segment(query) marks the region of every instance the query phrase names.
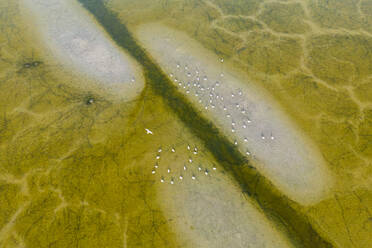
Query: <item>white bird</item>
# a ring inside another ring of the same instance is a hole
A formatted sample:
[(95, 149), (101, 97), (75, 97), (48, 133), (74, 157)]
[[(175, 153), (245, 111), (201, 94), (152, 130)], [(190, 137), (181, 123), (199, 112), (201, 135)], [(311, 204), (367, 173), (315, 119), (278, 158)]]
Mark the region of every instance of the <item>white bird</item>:
[(145, 129), (145, 130), (147, 134), (151, 134), (152, 136), (153, 132), (152, 131), (146, 128)]

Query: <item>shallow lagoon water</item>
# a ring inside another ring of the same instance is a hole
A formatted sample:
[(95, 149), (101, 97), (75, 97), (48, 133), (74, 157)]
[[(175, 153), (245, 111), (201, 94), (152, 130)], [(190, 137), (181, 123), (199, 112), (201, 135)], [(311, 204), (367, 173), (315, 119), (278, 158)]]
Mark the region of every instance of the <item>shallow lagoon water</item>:
[[(371, 227), (370, 132), (371, 128), (369, 99), (370, 59), (364, 55), (371, 49), (368, 26), (370, 1), (329, 1), (325, 3), (314, 1), (282, 2), (238, 1), (234, 3), (222, 1), (186, 1), (181, 3), (170, 1), (118, 1), (106, 1), (102, 6), (100, 1), (80, 1), (121, 50), (129, 54), (142, 66), (146, 80), (146, 87), (136, 99), (129, 102), (119, 101), (93, 80), (78, 75), (57, 60), (53, 54), (41, 48), (46, 45), (35, 34), (29, 19), (19, 16), (19, 2), (2, 1), (1, 72), (2, 84), (1, 119), (1, 218), (0, 245), (7, 247), (89, 247), (189, 247), (208, 246), (208, 237), (231, 232), (231, 228), (219, 229), (220, 214), (213, 216), (218, 211), (173, 211), (171, 205), (176, 203), (187, 206), (200, 206), (196, 197), (213, 185), (218, 186), (230, 181), (246, 200), (279, 235), (281, 240), (288, 240), (294, 247), (369, 247)], [(186, 33), (220, 58), (252, 82), (266, 89), (320, 151), (335, 181), (330, 194), (319, 202), (307, 206), (291, 200), (256, 169), (254, 163), (247, 159), (222, 132), (173, 86), (166, 71), (148, 51), (144, 51), (132, 36), (138, 24), (151, 23), (161, 19), (165, 25)], [(200, 226), (208, 220), (216, 223), (216, 229), (201, 231)], [(234, 19), (249, 20), (257, 25), (240, 26)], [(189, 162), (190, 157), (196, 165), (185, 173), (182, 165)], [(180, 230), (174, 228), (182, 219), (185, 223)], [(178, 187), (182, 187), (191, 194), (186, 196)], [(217, 178), (230, 177), (219, 184)], [(264, 241), (267, 237), (256, 236), (259, 241)], [(203, 197), (213, 204), (216, 200)], [(150, 129), (153, 134), (147, 134), (145, 129)], [(187, 183), (198, 183), (188, 188)]]
[[(210, 53), (184, 34), (158, 23), (144, 25), (138, 28), (136, 36), (147, 50), (166, 71), (173, 82), (184, 95), (226, 135), (235, 146), (281, 190), (289, 195), (293, 200), (298, 201), (303, 205), (320, 201), (332, 186), (332, 181), (319, 152), (305, 139), (301, 136), (296, 127), (280, 109), (280, 108), (263, 90), (256, 87), (249, 82), (242, 81), (237, 74), (230, 70), (224, 60)], [(170, 50), (172, 54), (166, 54)]]

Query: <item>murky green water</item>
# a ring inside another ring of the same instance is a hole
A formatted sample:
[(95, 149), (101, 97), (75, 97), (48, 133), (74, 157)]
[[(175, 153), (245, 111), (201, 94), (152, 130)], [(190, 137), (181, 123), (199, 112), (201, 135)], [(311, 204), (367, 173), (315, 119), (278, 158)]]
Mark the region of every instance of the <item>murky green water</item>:
[[(106, 31), (113, 41), (138, 61), (144, 72), (146, 85), (140, 96), (129, 102), (117, 101), (101, 88), (87, 86), (90, 80), (73, 74), (46, 50), (36, 35), (36, 30), (19, 11), (21, 2), (1, 0), (0, 95), (0, 247), (179, 247), (198, 246), (198, 240), (183, 240), (183, 234), (172, 228), (172, 220), (159, 204), (158, 182), (150, 172), (159, 147), (193, 144), (201, 148), (200, 161), (214, 166), (237, 182), (242, 192), (295, 247), (368, 247), (372, 245), (372, 196), (371, 191), (372, 123), (371, 106), (372, 40), (371, 36), (372, 8), (371, 1), (203, 1), (127, 1), (123, 0), (101, 1), (79, 1)], [(158, 21), (187, 33), (207, 48), (228, 60), (239, 70), (271, 93), (301, 128), (318, 146), (335, 179), (331, 195), (316, 204), (304, 206), (291, 200), (270, 183), (243, 154), (239, 153), (225, 135), (181, 94), (151, 56), (139, 44), (133, 34), (137, 24)], [(170, 163), (175, 163), (188, 154), (177, 149), (177, 157), (164, 157)], [(149, 135), (143, 130), (150, 127), (156, 135)]]

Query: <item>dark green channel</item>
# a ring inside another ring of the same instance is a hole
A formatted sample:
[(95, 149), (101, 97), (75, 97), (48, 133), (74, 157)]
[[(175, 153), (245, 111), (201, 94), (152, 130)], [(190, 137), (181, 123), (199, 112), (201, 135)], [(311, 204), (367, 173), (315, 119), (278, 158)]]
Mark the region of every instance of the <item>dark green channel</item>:
[(214, 124), (202, 116), (201, 112), (196, 110), (192, 105), (177, 89), (160, 68), (146, 53), (144, 49), (139, 46), (126, 27), (119, 19), (116, 14), (106, 8), (102, 0), (78, 0), (84, 7), (94, 15), (97, 20), (105, 29), (114, 41), (121, 47), (126, 50), (142, 65), (146, 81), (146, 87), (148, 87), (156, 94), (161, 96), (170, 108), (184, 123), (190, 130), (195, 135), (200, 139), (215, 158), (237, 181), (245, 195), (255, 200), (269, 219), (277, 224), (277, 228), (286, 234), (295, 247), (313, 248), (334, 247), (330, 243), (315, 230), (307, 218), (301, 211), (301, 206), (292, 201), (282, 194), (264, 177), (259, 173), (221, 132), (216, 128)]

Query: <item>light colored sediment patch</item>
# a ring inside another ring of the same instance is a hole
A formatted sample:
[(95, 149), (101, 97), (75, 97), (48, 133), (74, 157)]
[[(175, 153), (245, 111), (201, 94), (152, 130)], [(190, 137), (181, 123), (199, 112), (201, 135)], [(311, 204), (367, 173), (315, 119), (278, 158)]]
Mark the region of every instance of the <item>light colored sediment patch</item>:
[(292, 199), (303, 204), (312, 204), (323, 198), (330, 189), (331, 181), (329, 173), (321, 154), (313, 144), (303, 136), (293, 123), (280, 108), (263, 90), (249, 82), (236, 72), (228, 68), (228, 64), (190, 38), (185, 34), (158, 23), (140, 25), (136, 30), (137, 37), (142, 44), (169, 75), (171, 79), (179, 88), (203, 113), (206, 117), (210, 118), (253, 163), (261, 170), (263, 174), (270, 178), (275, 185)]
[(144, 80), (139, 65), (111, 41), (106, 33), (97, 23), (94, 18), (87, 13), (86, 10), (75, 1), (69, 0), (62, 1), (58, 0), (50, 0), (46, 1), (38, 0), (21, 0), (22, 14), (27, 20), (32, 19), (32, 25), (37, 27), (36, 33), (40, 36), (41, 42), (45, 43), (49, 53), (61, 60), (63, 65), (67, 67), (73, 71), (77, 71), (82, 76), (97, 82), (99, 88), (109, 89), (111, 93), (119, 95), (126, 100), (128, 100), (138, 95), (144, 86)]
[(181, 239), (195, 244), (199, 247), (206, 247), (221, 248), (228, 247), (241, 248), (245, 247), (264, 248), (270, 248), (291, 247), (287, 241), (282, 237), (266, 219), (263, 214), (254, 207), (251, 203), (247, 201), (237, 185), (225, 175), (219, 172), (211, 171), (207, 176), (202, 173), (197, 173), (195, 181), (190, 177), (185, 177), (181, 183), (178, 177), (173, 185), (168, 181), (159, 184), (158, 198), (160, 203), (168, 217), (174, 221), (170, 222), (182, 234)]
[(157, 201), (168, 218), (170, 226), (180, 235), (178, 239), (187, 247), (223, 248), (228, 247), (241, 248), (245, 247), (268, 248), (292, 247), (283, 235), (268, 221), (264, 215), (242, 192), (239, 186), (213, 159), (209, 153), (200, 143), (187, 132), (183, 132), (182, 136), (183, 140), (171, 138), (153, 153), (153, 160), (154, 166), (151, 172), (157, 191)]

